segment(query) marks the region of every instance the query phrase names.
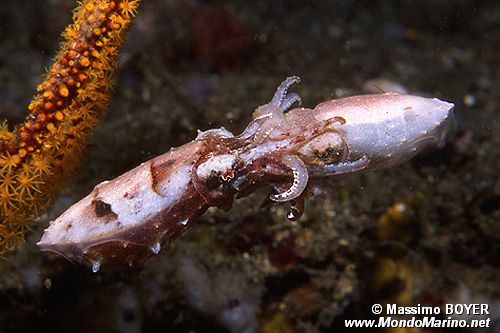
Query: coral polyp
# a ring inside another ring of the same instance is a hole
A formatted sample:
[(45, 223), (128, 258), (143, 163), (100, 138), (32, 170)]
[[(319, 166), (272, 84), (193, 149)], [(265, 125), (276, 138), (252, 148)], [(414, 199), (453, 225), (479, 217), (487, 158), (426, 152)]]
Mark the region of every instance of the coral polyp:
[(29, 114), (23, 123), (11, 132), (6, 121), (0, 125), (0, 194), (0, 254), (10, 249), (24, 239), (24, 234), (30, 219), (41, 214), (48, 205), (51, 196), (78, 164), (80, 154), (85, 146), (88, 133), (99, 121), (110, 99), (113, 75), (116, 69), (119, 48), (123, 45), (125, 34), (141, 0), (85, 0), (73, 12), (73, 23), (67, 27), (63, 34), (64, 42), (45, 78), (38, 86), (36, 95), (28, 106)]

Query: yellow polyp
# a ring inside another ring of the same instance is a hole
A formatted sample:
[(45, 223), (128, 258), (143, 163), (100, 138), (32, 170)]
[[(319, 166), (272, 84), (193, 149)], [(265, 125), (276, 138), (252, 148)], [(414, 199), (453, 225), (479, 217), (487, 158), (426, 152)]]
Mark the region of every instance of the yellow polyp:
[(91, 3), (87, 3), (89, 4), (85, 4), (85, 10), (90, 13), (92, 13), (94, 11), (95, 7), (95, 5)]
[(68, 139), (66, 142), (67, 147), (77, 146), (75, 145), (77, 145), (77, 141), (72, 139)]
[(12, 156), (12, 161), (13, 165), (17, 166), (21, 161), (21, 159), (19, 155), (16, 154)]
[(44, 156), (39, 154), (35, 155), (34, 155), (32, 160), (30, 164), (30, 166), (33, 170), (34, 173), (46, 174), (50, 174), (52, 170), (51, 161), (50, 163), (50, 158)]
[(86, 67), (90, 66), (90, 60), (87, 58), (84, 58), (80, 59), (79, 63), (82, 67)]
[(14, 189), (14, 177), (12, 173), (13, 172), (7, 172), (9, 173), (5, 174), (0, 185), (0, 188), (5, 188), (3, 187), (10, 189)]
[(124, 22), (123, 18), (119, 15), (114, 15), (110, 16), (110, 22), (115, 24), (119, 24), (120, 26), (124, 24)]
[(15, 202), (17, 195), (8, 187), (1, 187), (0, 190), (0, 204), (1, 202), (0, 209), (1, 209), (5, 211), (10, 211), (15, 210), (16, 206), (16, 202)]
[(108, 9), (108, 4), (106, 3), (100, 3), (98, 6), (98, 7), (100, 11), (104, 11)]
[(21, 158), (27, 155), (27, 151), (24, 149), (20, 149), (18, 153)]
[(17, 230), (9, 228), (6, 226), (2, 226), (2, 228), (0, 231), (0, 249), (5, 249), (4, 251), (0, 252), (4, 254), (5, 250), (9, 250), (15, 247), (18, 242), (22, 241), (22, 237)]
[(59, 94), (64, 97), (67, 97), (69, 94), (69, 90), (66, 85), (62, 84), (59, 88)]
[(78, 36), (74, 27), (70, 26), (71, 27), (68, 27), (62, 35), (64, 37), (68, 39), (69, 40), (73, 40), (78, 38)]
[(14, 133), (10, 132), (8, 128), (8, 125), (6, 121), (5, 121), (1, 124), (0, 125), (0, 142), (3, 141), (7, 141), (11, 140), (15, 137)]
[(86, 19), (89, 24), (94, 24), (96, 21), (96, 17), (93, 15), (88, 15)]
[(16, 242), (21, 243), (24, 239), (24, 233), (33, 229), (30, 225), (30, 219), (26, 217), (23, 218), (19, 218), (15, 220), (12, 221), (11, 226), (12, 224), (12, 229), (15, 230), (16, 236), (17, 237)]
[(42, 182), (39, 175), (37, 174), (32, 174), (30, 169), (29, 171), (24, 171), (19, 174), (17, 178), (17, 182), (18, 186), (21, 191), (21, 193), (26, 192), (27, 192), (29, 197), (33, 197), (33, 192), (36, 192), (41, 193), (39, 186)]
[(106, 15), (103, 13), (99, 13), (98, 16), (98, 18), (96, 18), (100, 21), (104, 21), (106, 19)]
[(47, 130), (49, 130), (51, 132), (55, 132), (56, 130), (56, 128), (54, 124), (52, 123), (48, 123), (46, 126)]
[[(84, 0), (73, 13), (73, 21), (63, 32), (64, 39), (51, 67), (47, 72), (46, 77), (37, 87), (38, 92), (28, 106), (31, 115), (13, 132), (9, 131), (7, 122), (0, 123), (0, 256), (24, 239), (24, 232), (29, 229), (30, 217), (38, 216), (47, 208), (51, 196), (64, 180), (77, 166), (80, 154), (84, 149), (89, 131), (95, 127), (102, 117), (103, 112), (109, 102), (112, 84), (111, 80), (117, 64), (118, 56), (117, 50), (122, 46), (127, 28), (131, 22), (131, 16), (125, 13), (135, 14), (139, 1), (108, 1)], [(121, 27), (113, 26), (110, 22), (116, 22)]]
[(129, 0), (124, 0), (119, 4), (119, 8), (122, 10), (123, 14), (129, 18), (136, 15), (137, 13), (137, 8), (139, 4), (139, 1), (137, 0), (133, 0), (127, 1)]
[(9, 172), (17, 166), (12, 160), (12, 158), (8, 153), (3, 156), (0, 157), (0, 168), (1, 174), (0, 178), (2, 178), (2, 179), (6, 176), (5, 173)]

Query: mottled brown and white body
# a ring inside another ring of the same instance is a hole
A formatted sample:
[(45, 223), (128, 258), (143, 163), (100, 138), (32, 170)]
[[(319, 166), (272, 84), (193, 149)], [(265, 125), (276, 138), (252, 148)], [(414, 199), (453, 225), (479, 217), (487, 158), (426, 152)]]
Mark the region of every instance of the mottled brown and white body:
[(285, 112), (296, 102), (301, 102), (296, 93), (287, 94), (288, 87), (299, 80), (296, 76), (284, 81), (277, 90), (271, 102), (256, 109), (252, 121), (241, 135), (234, 136), (224, 128), (200, 132), (195, 140), (155, 158), (111, 181), (101, 183), (86, 197), (71, 207), (50, 225), (38, 244), (42, 250), (55, 252), (77, 261), (92, 263), (93, 270), (97, 271), (101, 264), (133, 264), (160, 250), (163, 243), (172, 241), (190, 226), (194, 220), (212, 206), (229, 208), (236, 194), (246, 194), (258, 185), (271, 184), (276, 189), (285, 189), (269, 197), (274, 201), (283, 202), (301, 200), (310, 179), (368, 169), (377, 169), (391, 167), (406, 161), (424, 149), (443, 146), (450, 127), (453, 104), (434, 99), (391, 93), (350, 97), (321, 103), (313, 109), (298, 108)]

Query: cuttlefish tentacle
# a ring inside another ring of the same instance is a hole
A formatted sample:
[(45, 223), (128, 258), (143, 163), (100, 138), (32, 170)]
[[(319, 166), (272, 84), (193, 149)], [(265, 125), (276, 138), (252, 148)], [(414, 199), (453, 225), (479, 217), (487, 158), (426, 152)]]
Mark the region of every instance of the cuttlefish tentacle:
[(283, 192), (276, 194), (271, 195), (270, 199), (277, 202), (286, 202), (295, 199), (301, 195), (305, 189), (307, 185), (308, 179), (308, 172), (306, 167), (303, 161), (298, 157), (294, 155), (285, 155), (282, 160), (283, 164), (291, 170), (293, 175), (293, 180), (292, 184), (289, 189)]
[(295, 102), (297, 102), (299, 106), (302, 102), (300, 96), (296, 93), (290, 93), (284, 98), (279, 107), (283, 112), (287, 111)]
[(286, 99), (288, 90), (290, 86), (296, 83), (300, 83), (300, 78), (297, 76), (292, 76), (283, 81), (277, 89), (270, 103), (271, 105), (279, 107), (284, 111), (287, 110), (282, 108), (281, 108), (283, 101)]
[[(299, 95), (295, 93), (288, 94), (288, 88), (295, 83), (300, 82), (300, 78), (296, 76), (288, 78), (280, 84), (270, 102), (259, 107), (253, 112), (252, 118), (256, 123), (257, 130), (270, 119), (274, 121), (281, 121), (284, 117), (284, 113), (296, 102), (302, 103)], [(254, 128), (253, 123), (248, 126)], [(246, 129), (245, 134), (248, 132)]]
[(322, 166), (315, 166), (309, 168), (311, 175), (318, 176), (325, 176), (336, 175), (358, 171), (362, 170), (367, 167), (370, 161), (367, 155), (363, 155), (363, 156), (356, 160), (352, 161), (347, 161), (329, 164), (326, 164)]

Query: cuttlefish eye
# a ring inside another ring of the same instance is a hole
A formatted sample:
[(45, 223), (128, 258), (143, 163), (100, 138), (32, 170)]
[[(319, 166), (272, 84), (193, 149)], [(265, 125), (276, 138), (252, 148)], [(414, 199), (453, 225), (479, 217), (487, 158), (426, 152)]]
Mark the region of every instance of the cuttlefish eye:
[(309, 141), (298, 150), (299, 157), (307, 164), (320, 165), (342, 162), (347, 158), (348, 152), (348, 148), (345, 142), (340, 135), (334, 132), (328, 132), (320, 135)]

